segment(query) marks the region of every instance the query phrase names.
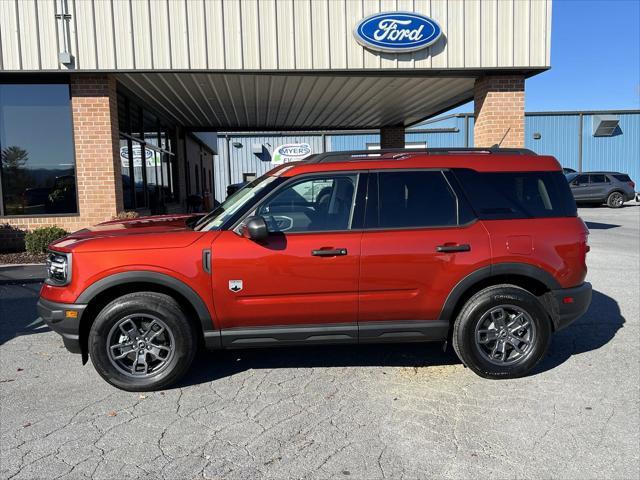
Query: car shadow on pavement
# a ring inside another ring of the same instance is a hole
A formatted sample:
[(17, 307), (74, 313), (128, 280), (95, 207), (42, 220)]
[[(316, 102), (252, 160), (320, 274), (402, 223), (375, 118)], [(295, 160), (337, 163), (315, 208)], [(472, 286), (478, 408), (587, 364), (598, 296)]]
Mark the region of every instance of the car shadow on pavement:
[[(196, 359), (188, 374), (176, 387), (181, 387), (214, 381), (247, 370), (287, 368), (306, 368), (321, 367), (325, 368), (364, 367), (404, 367), (417, 368), (461, 364), (450, 345), (445, 353), (441, 343), (413, 343), (407, 344), (345, 345), (325, 346), (290, 347), (203, 352)], [(573, 324), (553, 335), (549, 353), (535, 369), (533, 375), (552, 369), (560, 365), (574, 355), (598, 349), (608, 343), (625, 322), (617, 303), (613, 298), (594, 290), (591, 305), (586, 314)]]
[(32, 283), (34, 284), (14, 285), (0, 285), (0, 345), (1, 345), (17, 336), (28, 335), (50, 331), (50, 329), (39, 318), (36, 307), (41, 283)]
[(617, 301), (601, 292), (594, 290), (591, 303), (587, 312), (575, 322), (552, 336), (550, 351), (546, 358), (542, 360), (535, 370), (534, 374), (543, 372), (554, 368), (562, 364), (572, 356), (599, 349), (613, 339), (616, 334), (624, 325), (625, 319), (621, 314)]
[(621, 227), (621, 225), (605, 223), (586, 221), (585, 223), (588, 229), (591, 230), (606, 230)]
[(461, 363), (450, 347), (444, 353), (441, 343), (411, 343), (403, 344), (335, 345), (267, 348), (262, 348), (201, 353), (185, 378), (175, 387), (181, 387), (214, 381), (248, 370), (291, 368), (291, 369), (310, 368), (389, 367), (400, 367), (415, 368), (453, 365)]

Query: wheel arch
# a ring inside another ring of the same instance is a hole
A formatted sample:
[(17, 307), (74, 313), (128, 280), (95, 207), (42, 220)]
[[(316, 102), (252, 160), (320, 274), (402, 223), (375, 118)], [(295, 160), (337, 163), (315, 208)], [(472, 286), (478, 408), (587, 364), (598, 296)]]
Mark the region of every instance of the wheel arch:
[(195, 328), (199, 341), (204, 343), (208, 348), (215, 348), (220, 342), (219, 333), (215, 328), (210, 312), (202, 299), (192, 288), (181, 281), (168, 275), (156, 272), (144, 271), (135, 271), (116, 274), (103, 278), (86, 289), (78, 298), (76, 303), (87, 305), (82, 315), (80, 323), (79, 338), (83, 364), (88, 360), (88, 349), (87, 345), (89, 332), (94, 321), (101, 310), (111, 301), (125, 294), (145, 291), (149, 291), (168, 295), (175, 299), (184, 310)]
[(529, 264), (519, 263), (500, 263), (481, 268), (471, 273), (458, 282), (449, 294), (441, 311), (439, 319), (453, 322), (464, 304), (474, 294), (487, 287), (499, 284), (511, 284), (523, 288), (537, 296), (542, 296), (550, 291), (561, 287), (557, 280), (549, 273), (541, 268)]

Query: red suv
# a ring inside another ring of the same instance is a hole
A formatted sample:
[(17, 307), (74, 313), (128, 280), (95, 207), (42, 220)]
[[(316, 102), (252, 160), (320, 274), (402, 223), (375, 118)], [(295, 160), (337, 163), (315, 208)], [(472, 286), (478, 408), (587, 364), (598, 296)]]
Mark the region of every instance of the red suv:
[(528, 374), (548, 350), (551, 333), (566, 326), (585, 312), (591, 300), (591, 286), (585, 280), (588, 229), (578, 216), (571, 191), (556, 159), (523, 150), (454, 150), (350, 152), (320, 154), (303, 162), (282, 165), (243, 187), (207, 216), (162, 216), (107, 222), (75, 233), (50, 245), (47, 279), (38, 305), (40, 316), (60, 334), (68, 350), (90, 357), (101, 377), (125, 390), (160, 389), (178, 380), (188, 369), (200, 344), (210, 349), (259, 347), (280, 345), (450, 341), (464, 365), (486, 378), (512, 378)]

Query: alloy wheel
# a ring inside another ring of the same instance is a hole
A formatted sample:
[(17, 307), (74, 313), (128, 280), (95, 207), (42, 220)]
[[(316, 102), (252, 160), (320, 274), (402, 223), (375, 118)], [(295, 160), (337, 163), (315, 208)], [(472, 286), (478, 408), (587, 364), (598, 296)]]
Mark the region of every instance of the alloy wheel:
[(109, 333), (107, 340), (107, 352), (109, 360), (119, 371), (128, 376), (137, 378), (146, 377), (157, 374), (169, 364), (175, 354), (175, 340), (173, 334), (167, 325), (157, 317), (146, 313), (126, 316), (114, 324)]
[(492, 308), (484, 314), (476, 325), (475, 332), (475, 342), (478, 350), (485, 359), (494, 364), (502, 366), (511, 365), (521, 362), (530, 354), (533, 349), (536, 338), (535, 325), (530, 315), (520, 307), (513, 305), (501, 305)]

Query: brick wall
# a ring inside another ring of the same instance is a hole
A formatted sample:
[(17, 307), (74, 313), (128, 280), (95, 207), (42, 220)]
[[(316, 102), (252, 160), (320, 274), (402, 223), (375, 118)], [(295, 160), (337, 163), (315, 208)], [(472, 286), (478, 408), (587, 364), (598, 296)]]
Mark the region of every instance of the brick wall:
[(398, 127), (384, 127), (380, 129), (380, 149), (395, 148), (405, 148), (405, 129), (403, 125)]
[(525, 140), (524, 133), (524, 95), (525, 81), (523, 76), (518, 75), (510, 76), (485, 76), (476, 80), (474, 90), (474, 112), (475, 116), (474, 135), (474, 146), (479, 147), (486, 147), (501, 143), (501, 147), (524, 147)]
[(55, 217), (0, 217), (0, 225), (9, 225), (0, 229), (0, 250), (7, 250), (20, 246), (21, 240), (16, 238), (15, 229), (26, 231), (43, 226), (57, 225), (69, 231), (77, 230), (109, 219), (123, 209), (119, 149), (116, 80), (108, 75), (72, 75), (71, 80), (71, 101), (76, 165), (79, 215), (74, 215)]

